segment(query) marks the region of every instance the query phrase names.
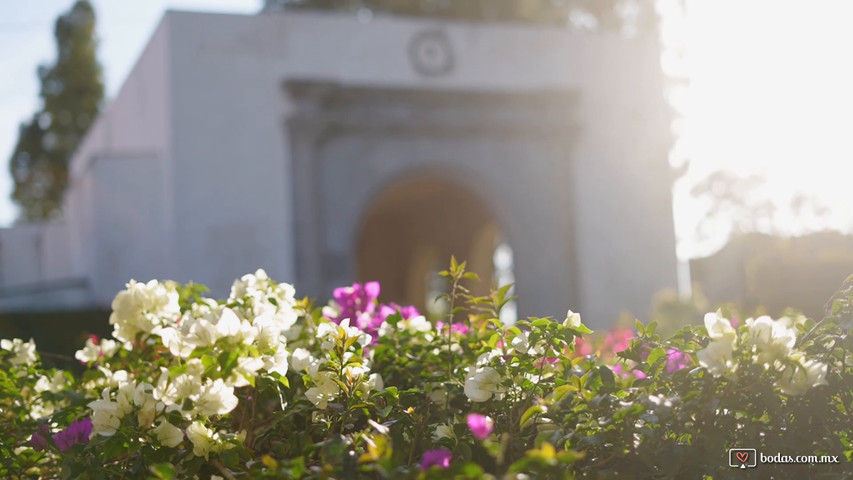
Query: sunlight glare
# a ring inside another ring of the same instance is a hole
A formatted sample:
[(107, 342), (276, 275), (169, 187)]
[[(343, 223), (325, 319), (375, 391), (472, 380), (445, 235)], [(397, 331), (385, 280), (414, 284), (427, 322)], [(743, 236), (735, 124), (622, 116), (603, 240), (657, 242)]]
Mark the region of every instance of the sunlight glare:
[[(853, 228), (853, 211), (849, 188), (853, 172), (853, 65), (850, 61), (849, 46), (853, 44), (853, 30), (848, 27), (853, 14), (853, 2), (824, 0), (820, 1), (726, 0), (688, 0), (683, 32), (686, 51), (684, 69), (690, 77), (689, 86), (680, 94), (669, 95), (675, 106), (686, 118), (677, 127), (682, 136), (673, 153), (690, 159), (690, 168), (682, 182), (694, 183), (716, 170), (725, 169), (739, 175), (763, 174), (767, 181), (765, 194), (784, 205), (796, 193), (808, 194), (831, 209), (824, 225), (788, 213), (777, 218), (777, 225), (766, 226), (775, 233), (796, 234), (827, 228), (850, 232)], [(716, 240), (704, 246), (690, 240), (703, 210), (702, 202), (689, 196), (689, 188), (677, 184), (674, 190), (676, 223), (681, 258), (706, 255), (721, 247), (729, 233), (723, 224)]]

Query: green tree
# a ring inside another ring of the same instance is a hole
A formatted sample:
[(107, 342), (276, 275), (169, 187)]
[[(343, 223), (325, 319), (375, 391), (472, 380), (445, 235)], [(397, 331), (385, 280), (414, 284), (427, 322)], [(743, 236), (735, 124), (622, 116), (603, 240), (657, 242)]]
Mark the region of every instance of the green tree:
[(39, 67), (38, 73), (41, 83), (40, 95), (43, 101), (42, 109), (33, 116), (31, 120), (21, 126), (18, 142), (10, 160), (10, 170), (15, 184), (13, 198), (21, 208), (21, 220), (37, 220), (53, 218), (59, 215), (63, 196), (68, 182), (68, 167), (71, 156), (96, 117), (102, 102), (104, 91), (101, 68), (96, 58), (95, 11), (88, 1), (80, 0), (66, 13), (58, 18), (55, 25), (57, 56), (55, 65)]

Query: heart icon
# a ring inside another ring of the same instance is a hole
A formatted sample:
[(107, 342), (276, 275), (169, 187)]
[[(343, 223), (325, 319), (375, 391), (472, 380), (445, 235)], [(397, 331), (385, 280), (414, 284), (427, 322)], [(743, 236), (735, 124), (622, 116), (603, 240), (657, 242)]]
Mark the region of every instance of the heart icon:
[(746, 463), (749, 457), (749, 456), (748, 452), (736, 452), (736, 456), (738, 460), (742, 463)]

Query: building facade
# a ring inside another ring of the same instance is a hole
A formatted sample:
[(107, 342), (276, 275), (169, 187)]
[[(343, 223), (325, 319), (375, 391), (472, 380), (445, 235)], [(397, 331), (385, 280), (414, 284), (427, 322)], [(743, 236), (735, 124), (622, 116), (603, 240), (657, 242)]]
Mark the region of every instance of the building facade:
[(625, 37), (615, 33), (581, 33), (548, 27), (473, 24), (377, 16), (367, 20), (344, 14), (299, 12), (228, 15), (168, 11), (120, 91), (99, 117), (72, 160), (63, 221), (51, 224), (18, 226), (0, 231), (0, 311), (103, 309), (129, 279), (170, 279), (207, 284), (215, 295), (225, 295), (233, 279), (262, 266), (274, 279), (295, 283), (298, 294), (326, 300), (335, 286), (371, 279), (383, 281), (383, 300), (425, 304), (435, 270), (446, 265), (452, 253), (488, 279), (494, 272), (496, 246), (510, 247), (520, 315), (564, 315), (568, 308), (581, 312), (588, 324), (605, 326), (625, 309), (644, 317), (654, 292), (677, 284), (668, 153), (671, 140), (656, 36), (651, 34)]

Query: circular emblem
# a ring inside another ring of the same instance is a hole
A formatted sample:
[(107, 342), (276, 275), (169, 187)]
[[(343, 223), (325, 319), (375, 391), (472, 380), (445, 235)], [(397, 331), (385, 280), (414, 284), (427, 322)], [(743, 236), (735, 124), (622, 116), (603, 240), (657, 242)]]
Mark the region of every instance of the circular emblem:
[(413, 67), (416, 72), (421, 75), (431, 77), (439, 76), (447, 74), (452, 71), (454, 64), (454, 58), (450, 42), (446, 35), (441, 31), (435, 30), (421, 32), (415, 35), (410, 42), (409, 47), (409, 57)]

